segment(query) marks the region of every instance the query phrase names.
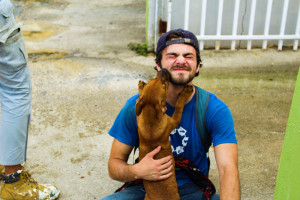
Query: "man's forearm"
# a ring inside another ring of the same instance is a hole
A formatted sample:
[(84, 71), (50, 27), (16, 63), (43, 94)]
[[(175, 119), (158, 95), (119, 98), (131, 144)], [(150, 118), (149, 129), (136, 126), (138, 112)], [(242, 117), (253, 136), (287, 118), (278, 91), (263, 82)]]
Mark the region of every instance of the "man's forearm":
[(111, 178), (118, 181), (125, 182), (136, 180), (137, 178), (134, 171), (134, 165), (127, 164), (127, 163), (121, 160), (117, 159), (111, 159), (109, 162), (108, 171), (110, 178)]
[(238, 171), (237, 170), (233, 170), (235, 171), (230, 173), (225, 173), (222, 175), (220, 175), (220, 200), (240, 200), (241, 196), (240, 189), (240, 184), (239, 180)]
[(217, 145), (215, 148), (215, 152), (216, 160), (218, 167), (219, 171), (220, 191), (220, 199), (223, 200), (240, 200), (240, 184), (239, 180), (238, 163), (238, 157), (237, 144), (233, 143), (225, 143), (223, 144)]

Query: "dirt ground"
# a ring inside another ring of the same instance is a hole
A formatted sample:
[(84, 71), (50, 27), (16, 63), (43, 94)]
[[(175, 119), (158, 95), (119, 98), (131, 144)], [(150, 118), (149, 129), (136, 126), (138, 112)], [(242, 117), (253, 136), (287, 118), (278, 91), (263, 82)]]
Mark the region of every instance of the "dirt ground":
[[(24, 25), (22, 30), (29, 55), (33, 90), (32, 113), (26, 165), (35, 179), (42, 183), (55, 183), (61, 191), (60, 199), (67, 200), (98, 199), (113, 192), (121, 183), (111, 180), (107, 174), (107, 163), (112, 139), (107, 133), (119, 111), (129, 97), (136, 93), (139, 79), (146, 81), (154, 76), (154, 55), (140, 56), (127, 49), (127, 43), (132, 42), (145, 43), (145, 0), (116, 0), (112, 1), (98, 0), (83, 1), (79, 0), (66, 1), (44, 0), (23, 0), (14, 1), (18, 21), (22, 21)], [(217, 51), (205, 50), (201, 54), (204, 65), (194, 83), (205, 89), (214, 93), (229, 106), (233, 114), (239, 149), (239, 165), (242, 194), (242, 199), (249, 200), (259, 199), (272, 200), (281, 150), (297, 75), (300, 64), (300, 51), (285, 50), (281, 52), (271, 49), (264, 51), (256, 49), (252, 51), (241, 50), (235, 51)], [(212, 163), (210, 177), (219, 189), (217, 169), (211, 152)]]

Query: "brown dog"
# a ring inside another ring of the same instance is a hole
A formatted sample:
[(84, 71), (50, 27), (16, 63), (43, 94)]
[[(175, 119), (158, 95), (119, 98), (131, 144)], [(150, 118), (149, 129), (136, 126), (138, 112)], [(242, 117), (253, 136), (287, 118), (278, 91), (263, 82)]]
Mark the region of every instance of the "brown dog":
[[(165, 68), (164, 70), (159, 71), (155, 79), (150, 80), (148, 85), (141, 81), (139, 83), (139, 98), (137, 101), (135, 108), (135, 112), (137, 117), (137, 121), (139, 138), (139, 161), (148, 153), (155, 149), (156, 147), (161, 146), (161, 150), (155, 157), (155, 159), (159, 159), (169, 155), (173, 155), (169, 138), (171, 131), (177, 127), (180, 122), (183, 109), (187, 100), (193, 92), (193, 87), (189, 86), (185, 87), (176, 103), (175, 111), (172, 117), (170, 117), (165, 113), (166, 109), (166, 102), (167, 90), (169, 83), (170, 74)], [(145, 200), (180, 200), (175, 174), (175, 162), (173, 158), (172, 176), (165, 180), (159, 181), (151, 181), (143, 180), (143, 182), (146, 192)]]

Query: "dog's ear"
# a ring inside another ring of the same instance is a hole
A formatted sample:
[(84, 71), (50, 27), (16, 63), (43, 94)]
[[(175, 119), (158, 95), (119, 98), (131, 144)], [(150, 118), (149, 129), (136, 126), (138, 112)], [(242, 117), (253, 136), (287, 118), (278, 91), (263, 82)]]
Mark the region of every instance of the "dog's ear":
[(161, 105), (161, 103), (158, 104), (160, 105), (155, 105), (157, 106), (155, 110), (156, 110), (156, 119), (159, 121), (161, 121), (162, 118), (165, 113), (166, 109), (167, 108), (163, 108), (165, 107)]
[(138, 85), (139, 93), (140, 97), (142, 94), (142, 90), (143, 92), (144, 86), (147, 84), (145, 82), (141, 81), (140, 80)]
[(159, 104), (160, 106), (161, 111), (164, 113), (165, 113), (167, 109), (166, 104), (167, 89), (168, 87), (169, 82), (165, 81), (162, 81), (162, 87), (164, 91), (164, 94), (161, 96)]
[(156, 112), (157, 112), (157, 118), (160, 119), (165, 113), (167, 109), (166, 104), (166, 100), (165, 95), (161, 95), (159, 101), (158, 105), (159, 107)]
[(166, 105), (166, 101), (163, 99), (161, 99), (158, 106), (160, 107), (156, 110), (156, 116), (158, 120), (158, 121), (162, 121), (161, 120), (165, 113), (167, 109)]
[(161, 99), (159, 104), (161, 112), (164, 114), (165, 113), (167, 109), (165, 100), (163, 99)]
[(138, 85), (139, 93), (139, 98), (136, 103), (135, 108), (135, 112), (136, 116), (139, 116), (144, 106), (143, 99), (143, 91), (144, 87), (146, 84), (146, 83), (140, 80)]
[(135, 107), (135, 112), (136, 116), (139, 116), (141, 113), (144, 106), (143, 99), (141, 96), (137, 101)]
[(166, 89), (166, 83), (163, 79), (162, 81), (162, 87), (165, 91)]

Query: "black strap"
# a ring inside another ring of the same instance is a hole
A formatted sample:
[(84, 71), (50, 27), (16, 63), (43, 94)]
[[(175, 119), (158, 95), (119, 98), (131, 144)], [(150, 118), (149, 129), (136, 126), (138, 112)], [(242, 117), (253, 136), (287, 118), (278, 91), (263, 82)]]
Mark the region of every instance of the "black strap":
[(209, 178), (200, 171), (194, 163), (187, 159), (181, 156), (175, 155), (174, 154), (175, 163), (176, 167), (178, 167), (185, 171), (194, 183), (202, 190), (204, 194), (201, 200), (205, 200), (210, 199), (213, 194), (215, 194), (216, 190), (214, 185)]
[[(207, 200), (211, 199), (211, 196), (216, 193), (216, 190), (214, 185), (209, 178), (200, 171), (194, 163), (187, 159), (183, 157), (176, 155), (174, 155), (175, 164), (176, 168), (180, 168), (186, 172), (187, 174), (196, 185), (202, 190), (204, 194), (201, 199), (202, 200)], [(122, 186), (115, 191), (116, 192), (122, 191), (127, 188), (133, 186), (138, 185), (143, 183), (143, 180), (139, 179), (133, 181), (124, 183)]]

